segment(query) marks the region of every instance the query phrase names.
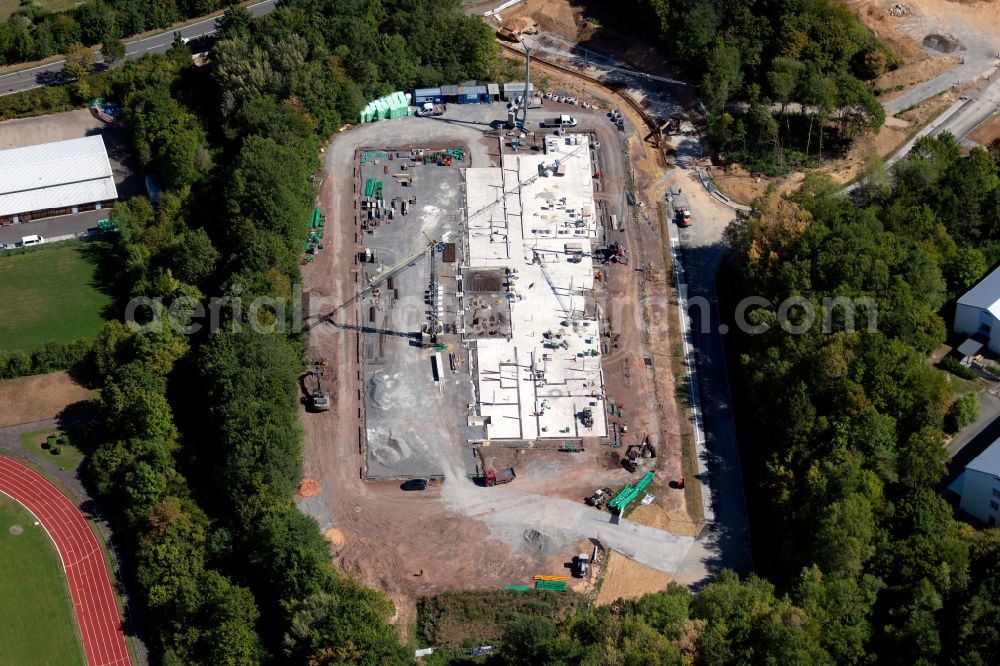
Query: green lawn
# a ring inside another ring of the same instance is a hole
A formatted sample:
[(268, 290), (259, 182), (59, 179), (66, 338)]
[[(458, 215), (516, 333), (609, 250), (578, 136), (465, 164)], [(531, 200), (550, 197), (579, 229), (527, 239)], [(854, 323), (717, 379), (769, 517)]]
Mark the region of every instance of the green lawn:
[(0, 256), (0, 284), (4, 294), (0, 302), (0, 351), (33, 351), (44, 342), (66, 342), (95, 335), (104, 323), (102, 312), (111, 302), (111, 298), (95, 286), (96, 264), (87, 254), (97, 246), (90, 244), (73, 243), (67, 245), (46, 247), (37, 251)]
[[(34, 517), (6, 496), (0, 495), (0, 561), (3, 573), (0, 577), (0, 664), (15, 666), (45, 665), (60, 666), (84, 665), (83, 654), (67, 585), (59, 558), (51, 541), (42, 528), (34, 525)], [(13, 536), (8, 529), (15, 523), (23, 528), (23, 534)]]
[[(73, 8), (77, 4), (83, 4), (78, 0), (35, 0), (35, 4), (49, 11), (62, 11)], [(0, 21), (5, 21), (21, 6), (21, 0), (0, 0)]]
[(83, 452), (71, 443), (67, 444), (58, 444), (59, 453), (55, 454), (51, 448), (43, 448), (42, 444), (46, 442), (49, 435), (61, 436), (63, 433), (57, 429), (44, 430), (24, 433), (20, 434), (20, 441), (23, 448), (37, 455), (42, 456), (52, 464), (62, 469), (75, 469), (83, 459)]

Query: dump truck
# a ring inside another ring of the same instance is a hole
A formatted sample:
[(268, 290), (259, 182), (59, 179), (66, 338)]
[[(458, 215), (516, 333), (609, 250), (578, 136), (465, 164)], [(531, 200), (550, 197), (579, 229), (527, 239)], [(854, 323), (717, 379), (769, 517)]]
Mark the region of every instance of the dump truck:
[(570, 127), (577, 127), (577, 121), (574, 117), (567, 114), (562, 114), (556, 117), (546, 119), (540, 123), (541, 127), (553, 127), (557, 128)]
[(674, 212), (675, 223), (682, 227), (689, 227), (692, 223), (692, 218), (690, 209), (686, 200), (681, 194), (681, 188), (671, 188), (666, 196), (666, 200), (671, 206)]
[(317, 363), (309, 374), (316, 379), (316, 385), (311, 391), (309, 395), (309, 401), (313, 411), (328, 411), (330, 408), (330, 401), (323, 388), (323, 364)]
[(485, 485), (489, 487), (512, 482), (516, 478), (516, 474), (514, 468), (510, 468), (497, 471), (492, 469), (486, 469), (484, 475)]
[(434, 104), (430, 102), (427, 102), (417, 107), (415, 115), (420, 116), (440, 116), (444, 114), (446, 109), (445, 105)]

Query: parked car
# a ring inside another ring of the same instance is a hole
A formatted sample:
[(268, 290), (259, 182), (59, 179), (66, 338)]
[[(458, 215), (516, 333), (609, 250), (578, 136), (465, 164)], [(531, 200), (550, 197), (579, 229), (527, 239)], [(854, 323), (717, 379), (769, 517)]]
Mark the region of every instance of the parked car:
[(405, 491), (422, 491), (426, 489), (428, 485), (428, 479), (410, 479), (401, 484), (401, 489)]
[(29, 235), (21, 238), (21, 240), (17, 244), (18, 247), (27, 247), (36, 245), (44, 243), (45, 239), (39, 235)]

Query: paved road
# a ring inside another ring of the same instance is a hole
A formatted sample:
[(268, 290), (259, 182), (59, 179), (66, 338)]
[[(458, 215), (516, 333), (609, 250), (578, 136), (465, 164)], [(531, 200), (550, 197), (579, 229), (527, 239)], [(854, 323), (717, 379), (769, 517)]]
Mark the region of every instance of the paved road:
[[(37, 66), (0, 76), (0, 96), (49, 85), (64, 83), (65, 79), (62, 73), (64, 61), (60, 60), (55, 62)], [(163, 33), (137, 40), (128, 42), (126, 46), (126, 58), (137, 58), (148, 53), (163, 53), (169, 49), (173, 41), (173, 31), (168, 31)], [(184, 38), (193, 39), (215, 33), (216, 16), (186, 26), (177, 30)], [(263, 0), (247, 7), (254, 16), (260, 16), (274, 10), (278, 0)]]
[(13, 225), (5, 225), (0, 228), (0, 243), (13, 243), (19, 241), (23, 236), (36, 234), (48, 239), (55, 237), (83, 232), (97, 227), (97, 221), (108, 217), (110, 210), (104, 209), (57, 217)]

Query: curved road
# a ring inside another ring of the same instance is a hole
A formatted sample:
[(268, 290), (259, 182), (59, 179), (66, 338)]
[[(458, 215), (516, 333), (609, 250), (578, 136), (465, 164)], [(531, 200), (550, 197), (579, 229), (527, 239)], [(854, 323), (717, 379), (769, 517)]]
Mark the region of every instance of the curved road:
[[(126, 58), (138, 58), (148, 53), (164, 53), (172, 46), (174, 32), (179, 32), (184, 39), (194, 39), (215, 33), (217, 16), (209, 18), (190, 24), (176, 30), (170, 30), (148, 37), (126, 42)], [(64, 60), (59, 60), (54, 62), (36, 66), (0, 76), (0, 96), (37, 88), (46, 85), (65, 83), (63, 72)], [(264, 0), (246, 6), (253, 16), (261, 16), (274, 10), (278, 0)]]
[(46, 479), (33, 470), (8, 457), (0, 456), (0, 492), (21, 504), (37, 519), (55, 544), (66, 575), (88, 666), (126, 666), (132, 663), (126, 644), (112, 583), (99, 541), (77, 506)]

